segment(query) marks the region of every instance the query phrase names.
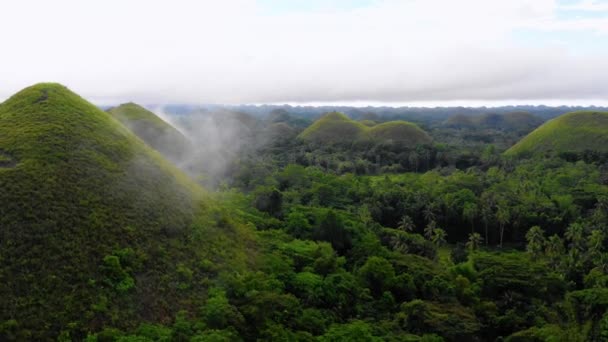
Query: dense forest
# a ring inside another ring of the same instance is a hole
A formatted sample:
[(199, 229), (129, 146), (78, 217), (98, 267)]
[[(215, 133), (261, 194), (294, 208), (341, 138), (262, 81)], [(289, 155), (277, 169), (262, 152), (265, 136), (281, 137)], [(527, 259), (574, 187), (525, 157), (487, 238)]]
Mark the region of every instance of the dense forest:
[[(0, 105), (0, 186), (11, 191), (0, 193), (0, 282), (0, 340), (185, 341), (608, 341), (608, 153), (596, 143), (608, 135), (608, 112), (574, 112), (559, 122), (533, 112), (486, 110), (450, 111), (420, 120), (390, 114), (392, 110), (367, 108), (361, 115), (353, 115), (354, 109), (304, 115), (288, 107), (222, 108), (205, 109), (169, 108), (168, 119), (179, 132), (145, 109), (132, 103), (103, 112), (61, 86), (43, 84), (25, 90)], [(542, 108), (543, 113), (564, 114), (557, 109)], [(563, 136), (559, 130), (577, 133)]]

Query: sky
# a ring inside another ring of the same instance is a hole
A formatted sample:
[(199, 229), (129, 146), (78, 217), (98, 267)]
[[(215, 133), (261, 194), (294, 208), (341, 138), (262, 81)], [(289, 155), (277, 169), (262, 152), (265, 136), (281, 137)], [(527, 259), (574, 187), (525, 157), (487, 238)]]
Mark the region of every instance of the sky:
[(224, 0), (220, 1), (194, 0), (2, 0), (0, 4), (0, 100), (31, 84), (48, 81), (59, 82), (98, 104), (111, 104), (129, 101), (144, 103), (190, 103), (260, 104), (265, 103), (381, 105), (421, 105), (428, 106), (461, 105), (543, 104), (608, 105), (608, 0)]

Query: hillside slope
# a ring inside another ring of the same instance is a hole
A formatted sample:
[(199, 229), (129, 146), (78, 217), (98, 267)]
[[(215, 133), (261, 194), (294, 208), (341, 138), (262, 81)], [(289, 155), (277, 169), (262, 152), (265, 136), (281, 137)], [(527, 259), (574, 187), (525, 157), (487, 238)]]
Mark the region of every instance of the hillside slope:
[(235, 264), (247, 258), (233, 244), (245, 243), (236, 225), (191, 181), (112, 117), (61, 85), (46, 83), (26, 88), (0, 105), (0, 284), (0, 325), (11, 328), (13, 336), (25, 340), (51, 340), (61, 333), (77, 340), (83, 338), (84, 331), (95, 331), (106, 325), (127, 328), (141, 321), (169, 322), (179, 309), (197, 304), (205, 294), (202, 281), (210, 270), (200, 267), (202, 261), (215, 265), (217, 271), (226, 259)]
[(333, 112), (325, 115), (317, 120), (300, 134), (298, 138), (306, 141), (318, 144), (347, 144), (360, 142), (379, 143), (400, 143), (412, 146), (431, 143), (431, 137), (416, 125), (405, 121), (393, 121), (371, 126), (365, 124), (365, 123), (352, 120), (342, 113)]
[(570, 152), (574, 153), (581, 152), (588, 150), (600, 152), (608, 152), (608, 112), (581, 111), (568, 113), (547, 122), (532, 132), (504, 153), (507, 155), (527, 155), (541, 153), (557, 153)]
[(130, 129), (150, 146), (161, 153), (166, 158), (177, 163), (185, 157), (191, 147), (188, 138), (175, 128), (152, 112), (134, 103), (126, 103), (108, 110), (109, 113)]

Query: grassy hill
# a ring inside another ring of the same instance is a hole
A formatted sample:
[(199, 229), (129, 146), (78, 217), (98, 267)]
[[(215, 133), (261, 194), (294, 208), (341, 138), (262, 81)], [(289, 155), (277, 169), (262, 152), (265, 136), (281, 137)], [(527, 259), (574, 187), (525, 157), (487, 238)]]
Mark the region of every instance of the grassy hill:
[(172, 161), (180, 161), (185, 155), (190, 147), (190, 141), (179, 131), (152, 112), (134, 103), (126, 103), (108, 110), (109, 113), (130, 129), (150, 146), (160, 152), (168, 159)]
[(504, 153), (507, 155), (525, 155), (543, 153), (582, 152), (588, 150), (603, 152), (608, 152), (608, 112), (579, 111), (568, 113), (547, 122), (532, 132)]
[(420, 144), (429, 144), (432, 140), (430, 136), (416, 125), (412, 123), (404, 121), (390, 121), (392, 122), (387, 122), (376, 125), (370, 128), (367, 133), (370, 138), (374, 141), (391, 142), (397, 142), (411, 146), (414, 146)]
[(112, 117), (61, 85), (45, 83), (24, 89), (0, 105), (0, 250), (0, 308), (0, 337), (12, 336), (21, 340), (51, 340), (61, 333), (77, 340), (84, 338), (83, 331), (99, 329), (104, 326), (129, 328), (142, 321), (170, 322), (178, 310), (199, 305), (204, 299), (207, 279), (226, 263), (235, 268), (249, 258), (241, 244), (247, 243), (244, 230), (194, 183)]
[(365, 142), (384, 143), (388, 142), (403, 143), (412, 145), (423, 144), (427, 144), (431, 142), (430, 136), (413, 123), (402, 121), (392, 121), (372, 126), (366, 125), (366, 123), (352, 120), (342, 113), (333, 112), (325, 115), (316, 121), (300, 134), (297, 138), (307, 141), (320, 144), (347, 144), (357, 142)]

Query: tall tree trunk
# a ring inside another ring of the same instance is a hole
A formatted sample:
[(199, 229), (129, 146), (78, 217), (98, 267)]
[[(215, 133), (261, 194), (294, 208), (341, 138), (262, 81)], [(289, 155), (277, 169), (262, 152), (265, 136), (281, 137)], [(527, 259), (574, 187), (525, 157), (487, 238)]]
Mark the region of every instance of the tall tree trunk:
[(487, 247), (488, 245), (488, 224), (486, 220), (485, 225), (485, 243)]
[(501, 225), (500, 228), (500, 240), (499, 247), (502, 248), (503, 244), (504, 227), (504, 225)]

